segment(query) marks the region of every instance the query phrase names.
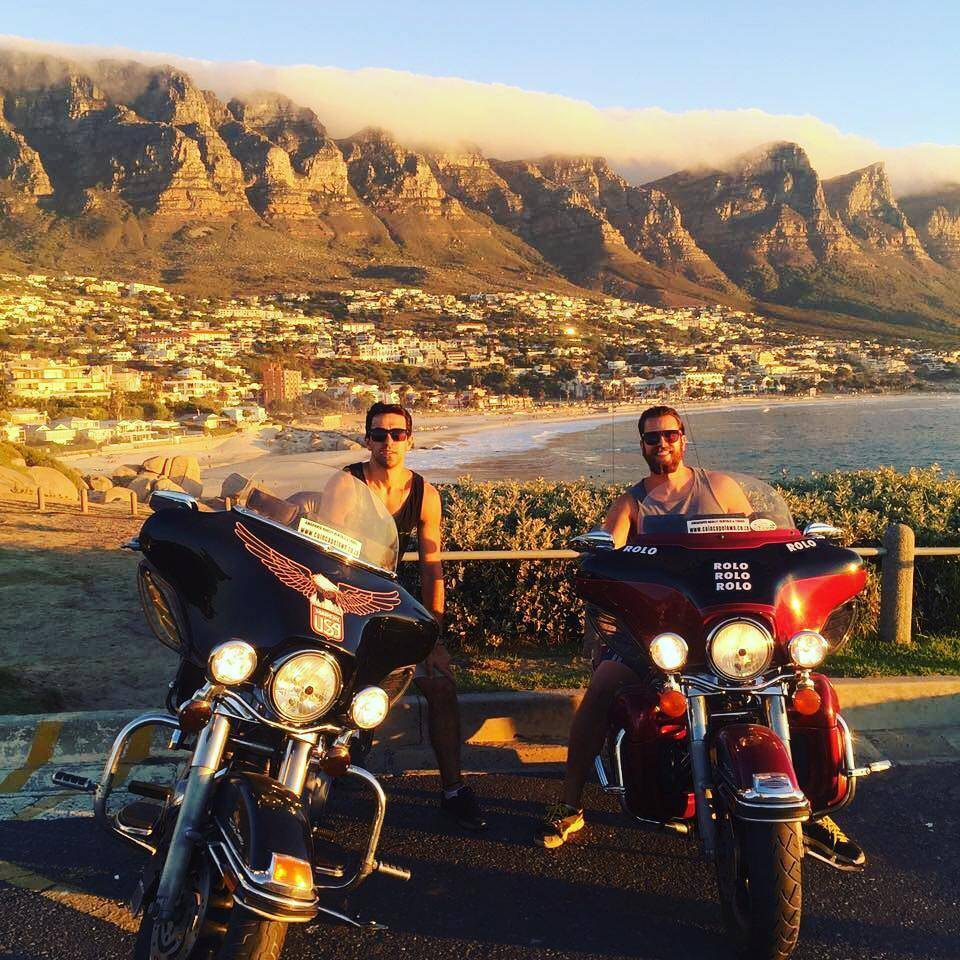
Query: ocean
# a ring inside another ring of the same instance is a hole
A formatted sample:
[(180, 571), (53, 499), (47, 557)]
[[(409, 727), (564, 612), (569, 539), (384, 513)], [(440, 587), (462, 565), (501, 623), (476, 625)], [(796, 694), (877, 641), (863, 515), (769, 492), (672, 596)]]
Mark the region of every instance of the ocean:
[[(924, 394), (808, 401), (736, 404), (723, 409), (682, 409), (689, 439), (686, 462), (690, 465), (739, 472), (767, 479), (838, 470), (845, 471), (889, 465), (901, 471), (938, 464), (946, 471), (960, 474), (960, 394), (940, 395)], [(640, 451), (636, 414), (605, 421), (528, 422), (466, 435), (461, 441), (445, 442), (440, 449), (413, 450), (406, 463), (432, 480), (445, 481), (468, 475), (477, 480), (546, 478), (552, 480), (586, 479), (608, 483), (626, 483), (647, 473)]]

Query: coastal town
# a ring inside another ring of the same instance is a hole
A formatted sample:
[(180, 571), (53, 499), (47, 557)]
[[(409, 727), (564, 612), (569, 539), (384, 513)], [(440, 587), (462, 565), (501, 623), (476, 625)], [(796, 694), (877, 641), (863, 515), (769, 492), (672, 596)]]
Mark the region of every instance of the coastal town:
[(441, 413), (530, 410), (544, 406), (588, 408), (640, 402), (653, 397), (686, 399), (850, 393), (860, 390), (960, 389), (960, 349), (935, 349), (918, 341), (883, 342), (792, 331), (757, 315), (721, 306), (663, 308), (610, 297), (580, 298), (549, 292), (432, 293), (416, 288), (322, 290), (215, 300), (171, 292), (160, 286), (93, 277), (4, 274), (0, 274), (0, 440), (82, 449), (173, 440), (187, 433), (227, 433), (244, 425), (301, 418), (335, 430), (343, 417), (380, 400)]

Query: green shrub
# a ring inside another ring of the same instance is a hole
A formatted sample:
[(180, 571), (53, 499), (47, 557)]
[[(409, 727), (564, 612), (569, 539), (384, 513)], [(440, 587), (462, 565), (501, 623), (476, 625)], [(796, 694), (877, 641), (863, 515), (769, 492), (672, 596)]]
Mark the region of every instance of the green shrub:
[[(446, 575), (449, 642), (464, 651), (515, 650), (532, 645), (542, 648), (579, 649), (582, 635), (582, 609), (572, 590), (573, 563), (566, 561), (447, 562)], [(960, 479), (934, 468), (900, 474), (890, 469), (827, 474), (787, 480), (778, 485), (799, 527), (812, 520), (827, 520), (844, 529), (846, 544), (879, 544), (888, 523), (903, 522), (914, 528), (918, 545), (960, 545)], [(584, 482), (508, 481), (481, 483), (467, 479), (439, 486), (444, 510), (444, 543), (447, 550), (500, 549), (553, 549), (566, 547), (570, 537), (600, 524), (612, 500), (623, 490)], [(915, 604), (915, 629), (924, 633), (960, 634), (960, 563), (954, 559), (918, 559)], [(869, 563), (868, 585), (863, 595), (858, 637), (867, 639), (875, 634), (879, 605), (879, 564)], [(405, 582), (416, 588), (415, 564), (402, 567)]]

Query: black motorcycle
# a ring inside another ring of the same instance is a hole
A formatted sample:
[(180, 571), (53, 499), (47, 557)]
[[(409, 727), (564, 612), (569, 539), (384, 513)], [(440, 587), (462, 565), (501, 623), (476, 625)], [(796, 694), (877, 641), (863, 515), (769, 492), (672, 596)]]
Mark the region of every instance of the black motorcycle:
[[(100, 822), (151, 854), (132, 897), (132, 910), (143, 915), (135, 950), (135, 960), (273, 960), (280, 955), (288, 923), (311, 921), (321, 913), (356, 922), (320, 902), (324, 891), (350, 891), (376, 871), (406, 880), (410, 873), (376, 858), (387, 800), (376, 778), (350, 757), (360, 735), (376, 728), (412, 680), (415, 665), (433, 648), (437, 635), (436, 621), (396, 581), (397, 531), (381, 502), (349, 474), (309, 464), (310, 490), (284, 496), (283, 482), (266, 484), (235, 474), (226, 479), (216, 504), (178, 492), (156, 492), (150, 501), (154, 511), (129, 547), (143, 553), (137, 577), (145, 615), (155, 635), (182, 657), (164, 712), (142, 715), (119, 731), (98, 785), (61, 772), (54, 779), (62, 785), (95, 791), (94, 808)], [(171, 749), (189, 751), (191, 758), (170, 784), (130, 781), (127, 790), (142, 797), (112, 813), (107, 805), (127, 743), (143, 727), (169, 727)], [(330, 787), (341, 776), (360, 781), (375, 796), (375, 813), (363, 854), (351, 856), (321, 821)], [(304, 476), (303, 463), (283, 462), (287, 475)]]

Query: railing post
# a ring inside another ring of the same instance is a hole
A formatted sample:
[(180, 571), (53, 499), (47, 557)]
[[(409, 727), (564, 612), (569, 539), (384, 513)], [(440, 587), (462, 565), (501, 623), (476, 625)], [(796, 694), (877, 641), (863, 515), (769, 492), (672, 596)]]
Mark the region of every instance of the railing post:
[(882, 642), (900, 645), (911, 645), (912, 611), (915, 550), (915, 537), (913, 529), (903, 524), (890, 524), (882, 537), (886, 553), (882, 560), (881, 581), (881, 600), (879, 622), (879, 636)]
[(37, 491), (37, 507), (39, 512), (45, 511), (45, 495), (44, 491), (42, 487), (38, 486)]
[(85, 514), (89, 513), (88, 500), (88, 494), (86, 488), (81, 488), (80, 493), (80, 513)]
[(131, 489), (129, 492), (130, 496), (130, 515), (135, 518), (138, 514), (138, 497), (136, 491)]

